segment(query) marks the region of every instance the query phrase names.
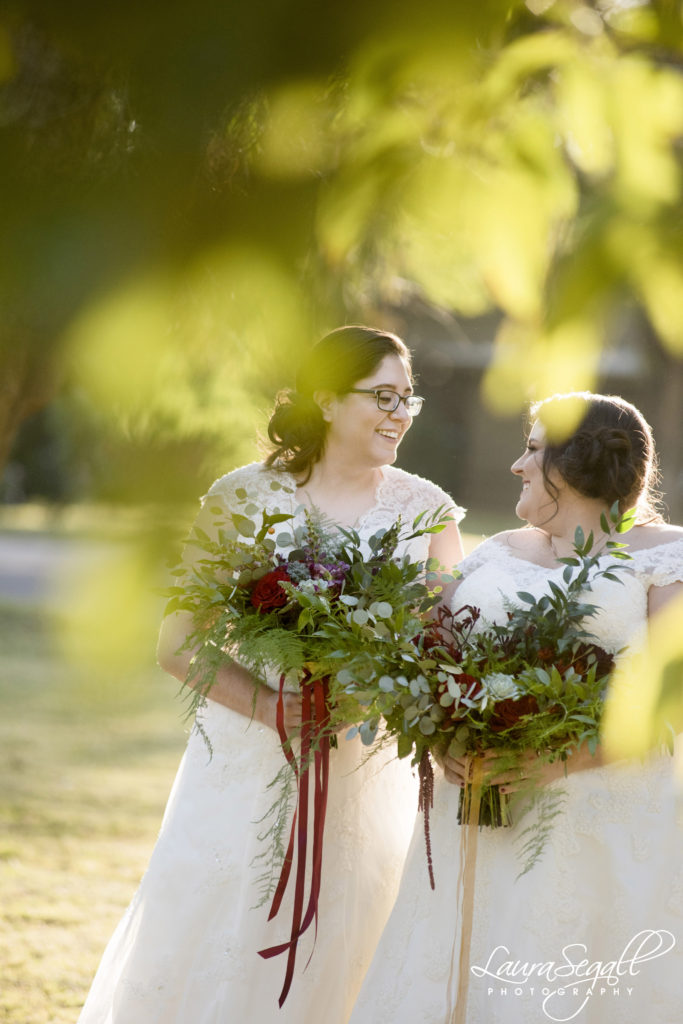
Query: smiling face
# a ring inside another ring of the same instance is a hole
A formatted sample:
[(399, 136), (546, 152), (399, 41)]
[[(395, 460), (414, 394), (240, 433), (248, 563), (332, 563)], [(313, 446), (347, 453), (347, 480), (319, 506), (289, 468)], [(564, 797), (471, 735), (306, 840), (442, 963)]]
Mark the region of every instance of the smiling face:
[[(511, 472), (520, 477), (522, 484), (522, 491), (515, 510), (517, 516), (535, 526), (545, 525), (557, 514), (558, 506), (554, 496), (549, 493), (544, 479), (542, 466), (545, 443), (545, 430), (540, 422), (536, 420), (528, 436), (525, 451), (511, 467)], [(557, 487), (561, 494), (564, 482), (560, 474), (553, 470), (549, 474), (550, 482)]]
[[(326, 454), (344, 453), (347, 459), (349, 455), (363, 464), (374, 468), (395, 462), (399, 443), (413, 422), (403, 403), (399, 403), (398, 408), (392, 412), (385, 412), (379, 409), (374, 394), (338, 394), (322, 393), (316, 398), (329, 425), (326, 441)], [(398, 355), (386, 355), (371, 374), (354, 383), (354, 388), (391, 390), (402, 396), (411, 395), (413, 390), (411, 379), (406, 365)]]

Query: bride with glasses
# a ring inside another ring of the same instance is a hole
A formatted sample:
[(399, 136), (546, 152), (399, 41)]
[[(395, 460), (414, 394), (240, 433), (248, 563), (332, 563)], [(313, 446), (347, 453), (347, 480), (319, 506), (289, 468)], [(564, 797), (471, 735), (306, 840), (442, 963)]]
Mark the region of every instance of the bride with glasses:
[[(301, 940), (299, 968), (282, 1010), (277, 1006), (283, 971), (279, 960), (263, 960), (257, 952), (284, 940), (288, 906), (269, 924), (267, 907), (254, 908), (258, 898), (253, 860), (261, 852), (258, 823), (273, 801), (266, 789), (285, 761), (276, 729), (277, 678), (257, 687), (247, 670), (226, 660), (201, 712), (201, 728), (211, 741), (212, 757), (198, 729), (193, 730), (171, 793), (157, 843), (139, 889), (108, 946), (79, 1020), (80, 1024), (224, 1024), (240, 1022), (291, 1024), (345, 1024), (395, 897), (418, 797), (408, 765), (388, 754), (366, 759), (359, 740), (343, 740), (332, 753), (317, 940), (311, 927)], [(442, 533), (402, 541), (396, 554), (421, 561), (432, 556), (449, 568), (463, 555), (457, 525), (462, 512), (438, 486), (393, 466), (400, 443), (424, 401), (413, 393), (410, 353), (398, 336), (364, 327), (344, 327), (332, 332), (313, 348), (297, 376), (296, 389), (280, 394), (268, 430), (273, 447), (265, 462), (246, 466), (217, 479), (205, 497), (196, 525), (216, 537), (213, 509), (218, 502), (228, 516), (244, 490), (260, 509), (292, 513), (302, 523), (307, 510), (315, 509), (333, 523), (357, 530), (370, 555), (369, 538), (399, 518), (409, 524), (419, 513), (449, 506), (453, 519)], [(159, 664), (179, 680), (186, 680), (193, 651), (178, 653), (191, 625), (185, 612), (165, 619), (159, 641)], [(301, 701), (297, 693), (285, 693), (285, 731), (301, 725)]]

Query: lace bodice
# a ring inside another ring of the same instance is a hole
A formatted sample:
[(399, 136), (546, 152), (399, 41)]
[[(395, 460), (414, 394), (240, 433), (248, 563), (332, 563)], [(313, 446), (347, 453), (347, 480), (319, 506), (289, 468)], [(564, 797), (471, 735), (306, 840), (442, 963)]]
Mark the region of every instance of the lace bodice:
[[(293, 528), (304, 525), (305, 506), (298, 503), (294, 479), (288, 474), (276, 469), (269, 469), (258, 463), (253, 463), (227, 474), (216, 481), (202, 500), (204, 507), (213, 508), (217, 499), (226, 513), (236, 511), (250, 515), (258, 522), (262, 510), (293, 514), (293, 521), (283, 524), (274, 536), (279, 554), (286, 555), (295, 543), (292, 539)], [(425, 511), (434, 511), (443, 506), (459, 521), (464, 513), (441, 488), (427, 480), (394, 467), (383, 467), (381, 480), (375, 495), (375, 502), (353, 525), (361, 540), (361, 548), (371, 555), (370, 538), (379, 531), (390, 527), (399, 517), (408, 528), (418, 514)], [(408, 541), (400, 539), (396, 552), (397, 557), (406, 556), (415, 561), (424, 561), (429, 557), (430, 534), (426, 534)], [(273, 667), (264, 672), (264, 680), (271, 687), (278, 688), (280, 673)], [(295, 675), (288, 675), (284, 688), (294, 691), (298, 691), (298, 681)]]
[[(458, 522), (465, 514), (440, 487), (420, 477), (392, 466), (382, 467), (382, 477), (375, 496), (375, 503), (353, 525), (364, 544), (378, 531), (387, 528), (400, 517), (406, 526), (411, 525), (414, 518), (424, 510), (433, 511), (442, 506), (450, 511)], [(304, 509), (297, 500), (295, 482), (288, 473), (265, 467), (260, 463), (253, 463), (229, 473), (215, 481), (203, 500), (216, 497), (227, 511), (237, 511), (245, 491), (259, 511), (264, 507), (271, 511), (279, 511), (294, 514), (294, 524), (303, 523)], [(414, 560), (424, 560), (428, 555), (430, 534), (407, 541), (400, 542), (397, 555), (407, 555)], [(286, 553), (291, 545), (279, 544), (280, 553)]]
[[(631, 562), (614, 560), (619, 583), (602, 578), (596, 580), (591, 590), (590, 602), (598, 606), (598, 612), (586, 622), (586, 626), (603, 648), (613, 653), (637, 644), (642, 636), (647, 616), (647, 596), (650, 586), (663, 586), (683, 579), (683, 539), (633, 551)], [(463, 577), (454, 595), (453, 609), (469, 604), (480, 608), (484, 621), (502, 623), (506, 621), (506, 607), (511, 602), (515, 605), (517, 592), (523, 590), (537, 596), (547, 589), (548, 579), (561, 583), (564, 566), (549, 568), (521, 558), (513, 553), (504, 538), (490, 538), (458, 565)]]

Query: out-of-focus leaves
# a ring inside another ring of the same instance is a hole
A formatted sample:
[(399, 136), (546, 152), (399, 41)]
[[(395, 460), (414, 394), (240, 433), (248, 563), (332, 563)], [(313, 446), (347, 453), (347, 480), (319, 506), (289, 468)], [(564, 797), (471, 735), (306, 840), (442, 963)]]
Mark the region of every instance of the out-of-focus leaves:
[(632, 656), (621, 661), (612, 685), (605, 718), (603, 740), (608, 756), (615, 758), (643, 756), (651, 749), (683, 730), (683, 640), (680, 627), (683, 615), (683, 597), (671, 601), (651, 622), (649, 641), (646, 647)]
[(615, 188), (616, 198), (642, 215), (659, 205), (673, 203), (680, 198), (681, 177), (680, 166), (675, 144), (683, 129), (683, 78), (667, 70), (653, 67), (641, 58), (625, 57), (616, 63), (604, 87), (612, 86), (610, 93), (615, 138), (618, 154)]
[(552, 330), (542, 331), (509, 321), (503, 324), (498, 334), (493, 360), (484, 377), (483, 388), (484, 396), (492, 408), (503, 414), (513, 414), (530, 401), (561, 392), (588, 390), (596, 376), (597, 362), (600, 352), (600, 321), (595, 317), (577, 317), (573, 320), (564, 320)]
[[(72, 375), (123, 434), (142, 439), (167, 440), (196, 437), (204, 439), (208, 464), (219, 470), (221, 459), (237, 460), (242, 452), (253, 451), (253, 436), (265, 427), (264, 410), (277, 387), (291, 381), (292, 366), (311, 335), (295, 279), (267, 252), (245, 246), (229, 246), (208, 251), (176, 274), (137, 276), (86, 309), (71, 329), (66, 343), (71, 355)], [(172, 467), (159, 463), (159, 497), (164, 495), (164, 481)]]
[[(13, 257), (2, 265), (0, 292), (11, 299), (17, 337), (40, 353), (78, 335), (81, 368), (103, 403), (146, 410), (127, 417), (128, 431), (238, 433), (255, 421), (235, 398), (233, 419), (223, 417), (225, 388), (254, 398), (275, 383), (278, 350), (304, 338), (409, 293), (465, 315), (499, 309), (507, 320), (483, 393), (496, 409), (512, 410), (533, 394), (591, 385), (613, 305), (636, 298), (671, 351), (681, 351), (680, 258), (681, 176), (679, 142), (683, 128), (682, 34), (672, 5), (653, 1), (634, 8), (569, 0), (488, 0), (460, 6), (441, 0), (331, 6), (322, 24), (305, 0), (236, 10), (201, 0), (188, 23), (184, 5), (172, 2), (158, 25), (127, 0), (106, 16), (82, 2), (56, 6), (17, 0), (6, 20), (12, 52), (0, 66), (10, 76), (1, 97), (14, 193), (4, 221)], [(271, 375), (253, 384), (269, 338)]]

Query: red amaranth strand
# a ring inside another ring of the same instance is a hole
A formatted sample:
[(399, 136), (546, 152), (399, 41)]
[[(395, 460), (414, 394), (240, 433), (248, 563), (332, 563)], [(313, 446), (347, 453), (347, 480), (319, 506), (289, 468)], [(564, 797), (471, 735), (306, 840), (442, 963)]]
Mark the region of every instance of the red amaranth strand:
[(419, 782), (419, 790), (418, 811), (422, 811), (423, 815), (427, 864), (431, 889), (435, 890), (435, 885), (432, 856), (430, 825), (430, 811), (433, 806), (434, 784), (434, 772), (429, 751), (425, 748), (418, 766)]

